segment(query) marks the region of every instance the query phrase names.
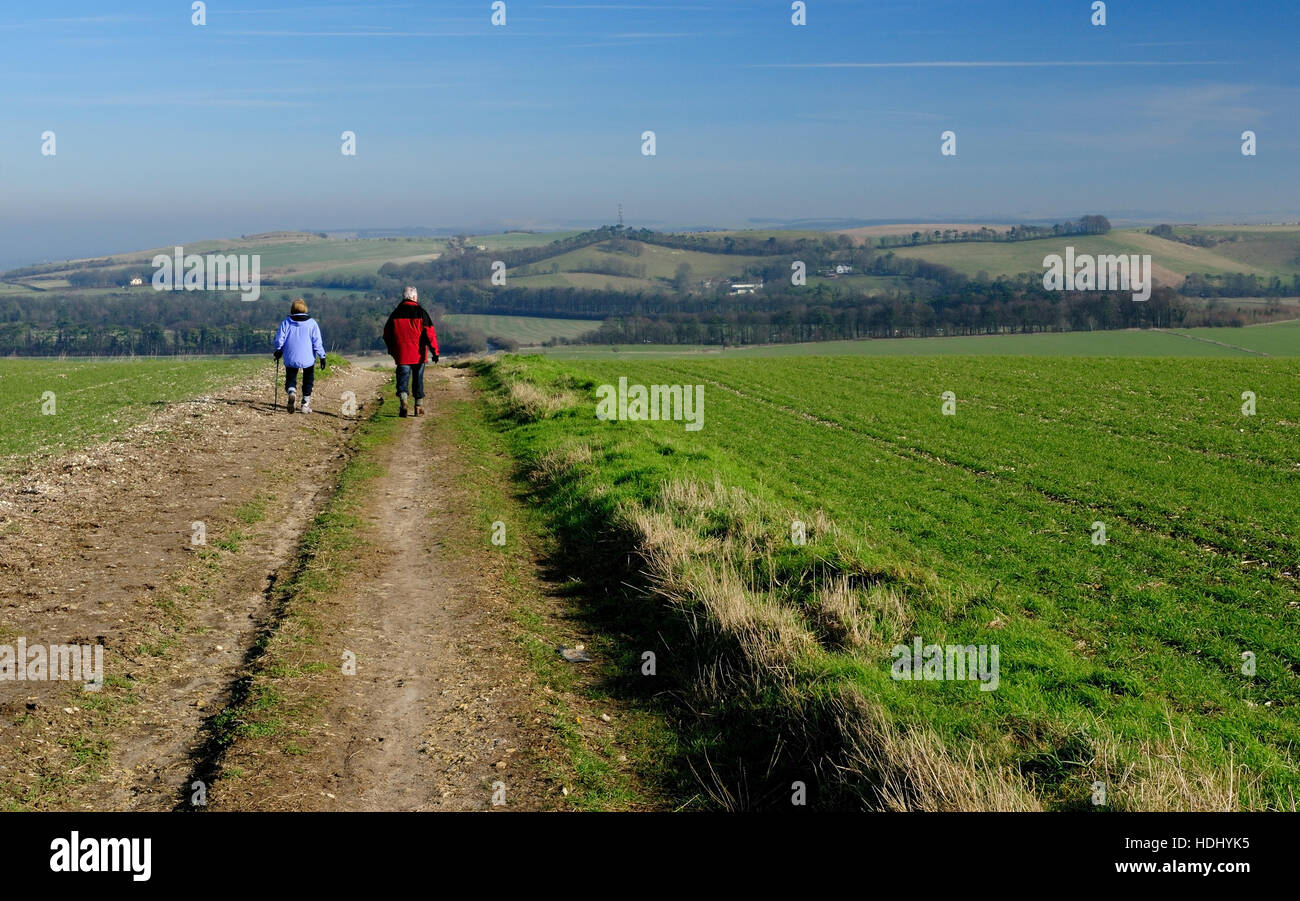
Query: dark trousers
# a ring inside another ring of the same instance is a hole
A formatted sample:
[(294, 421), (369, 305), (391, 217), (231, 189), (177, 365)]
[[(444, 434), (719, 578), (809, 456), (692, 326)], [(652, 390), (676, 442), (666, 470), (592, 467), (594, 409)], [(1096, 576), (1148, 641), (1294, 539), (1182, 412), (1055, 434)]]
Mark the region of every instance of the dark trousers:
[[(302, 394), (303, 397), (311, 397), (314, 384), (314, 365), (301, 370), (303, 375)], [(299, 369), (285, 365), (286, 375), (286, 391), (296, 388), (297, 380)]]
[[(424, 379), (425, 363), (407, 365), (399, 363), (396, 367), (396, 386), (398, 394), (411, 393), (416, 401), (421, 400), (424, 396)], [(408, 392), (408, 387), (414, 389)]]

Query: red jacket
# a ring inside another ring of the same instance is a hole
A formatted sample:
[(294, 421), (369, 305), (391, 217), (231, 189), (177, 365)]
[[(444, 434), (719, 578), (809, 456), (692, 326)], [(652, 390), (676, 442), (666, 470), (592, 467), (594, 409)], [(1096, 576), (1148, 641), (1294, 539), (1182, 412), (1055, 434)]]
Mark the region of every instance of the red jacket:
[(385, 325), (383, 337), (388, 352), (398, 365), (410, 365), (426, 363), (426, 347), (436, 358), (439, 354), (437, 338), (431, 317), (415, 300), (403, 300), (390, 315)]

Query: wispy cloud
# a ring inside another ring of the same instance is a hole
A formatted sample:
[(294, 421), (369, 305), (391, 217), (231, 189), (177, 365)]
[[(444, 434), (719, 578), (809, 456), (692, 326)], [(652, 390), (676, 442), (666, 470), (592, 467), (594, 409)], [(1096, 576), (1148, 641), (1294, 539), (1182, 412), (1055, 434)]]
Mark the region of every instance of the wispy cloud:
[(621, 39), (663, 39), (686, 38), (705, 37), (703, 33), (696, 32), (690, 33), (683, 32), (675, 33), (635, 32), (624, 32), (611, 35), (612, 38)]
[(76, 24), (113, 24), (120, 23), (157, 22), (162, 20), (156, 18), (143, 16), (123, 14), (110, 14), (95, 16), (46, 18), (38, 21), (45, 23)]
[(344, 37), (389, 38), (468, 37), (494, 36), (503, 32), (499, 30), (495, 32), (484, 29), (483, 31), (467, 32), (399, 31), (388, 30), (384, 31), (311, 31), (289, 30), (243, 30), (221, 31), (217, 34), (232, 36), (259, 37)]
[(245, 91), (154, 91), (92, 96), (36, 97), (25, 98), (30, 102), (40, 105), (132, 106), (145, 107), (211, 107), (234, 108), (278, 108), (317, 105), (312, 101), (274, 97), (259, 97), (250, 95), (261, 93), (287, 94), (316, 93), (310, 90), (293, 90), (261, 91), (257, 89), (249, 89)]
[(221, 16), (234, 15), (293, 14), (301, 14), (308, 12), (313, 15), (334, 12), (370, 12), (383, 9), (405, 9), (412, 8), (416, 4), (406, 3), (400, 4), (344, 4), (303, 7), (270, 7), (251, 9), (229, 8), (222, 7)]
[(1156, 87), (1144, 92), (1140, 98), (1114, 96), (1098, 99), (1097, 110), (1115, 109), (1126, 103), (1133, 105), (1133, 120), (1107, 128), (1100, 126), (1084, 130), (1068, 130), (1053, 134), (1052, 139), (1061, 144), (1102, 149), (1108, 152), (1141, 152), (1156, 148), (1184, 147), (1190, 152), (1223, 147), (1233, 148), (1236, 135), (1246, 128), (1255, 127), (1272, 119), (1269, 107), (1292, 108), (1300, 101), (1300, 89), (1268, 89), (1272, 94), (1271, 102), (1265, 104), (1259, 87), (1253, 85), (1220, 83), (1184, 87), (1178, 86)]
[[(1229, 126), (1244, 122), (1259, 122), (1268, 112), (1251, 100), (1258, 90), (1254, 85), (1218, 83), (1185, 87), (1164, 87), (1145, 92), (1141, 101), (1147, 116), (1158, 119), (1175, 120), (1186, 123), (1210, 123)], [(1296, 91), (1292, 90), (1292, 103), (1295, 99)]]
[(672, 6), (666, 5), (638, 5), (616, 4), (553, 4), (551, 5), (541, 5), (541, 9), (608, 11), (644, 11), (648, 10), (659, 11), (667, 10), (680, 11), (701, 11), (714, 10), (719, 7), (695, 5)]
[(795, 119), (814, 121), (841, 122), (861, 122), (870, 117), (889, 116), (934, 120), (946, 118), (940, 114), (910, 110), (866, 109), (855, 109), (850, 113), (816, 112), (801, 112), (794, 115)]
[(1137, 60), (1121, 61), (1093, 60), (1061, 61), (1005, 61), (905, 61), (883, 62), (822, 62), (747, 64), (751, 68), (980, 68), (1115, 67), (1152, 66), (1197, 66), (1230, 65), (1235, 63), (1223, 61), (1141, 61)]

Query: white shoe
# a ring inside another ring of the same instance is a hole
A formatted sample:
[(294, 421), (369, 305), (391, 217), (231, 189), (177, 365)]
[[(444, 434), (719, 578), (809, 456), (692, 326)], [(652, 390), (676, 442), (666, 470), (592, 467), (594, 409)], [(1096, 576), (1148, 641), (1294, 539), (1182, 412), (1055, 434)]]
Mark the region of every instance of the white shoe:
[(287, 400), (286, 404), (288, 413), (293, 413), (296, 399), (296, 389), (290, 388), (287, 393)]
[(309, 414), (312, 412), (311, 407), (311, 396), (306, 396), (303, 400), (300, 412), (304, 414)]

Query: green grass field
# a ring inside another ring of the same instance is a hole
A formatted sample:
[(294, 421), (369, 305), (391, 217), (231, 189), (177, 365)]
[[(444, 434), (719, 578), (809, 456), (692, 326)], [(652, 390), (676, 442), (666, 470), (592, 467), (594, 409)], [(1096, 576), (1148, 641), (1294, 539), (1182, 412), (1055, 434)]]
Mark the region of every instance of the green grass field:
[(1300, 322), (1293, 321), (1241, 328), (1206, 328), (1175, 330), (1178, 334), (1186, 335), (1205, 341), (1215, 341), (1251, 350), (1259, 354), (1289, 357), (1300, 356)]
[(469, 236), (467, 243), (471, 245), (482, 245), (489, 250), (512, 250), (539, 246), (572, 237), (581, 233), (580, 229), (567, 231), (527, 233), (523, 232), (510, 232), (497, 234)]
[(1236, 272), (1254, 272), (1265, 277), (1276, 275), (1288, 279), (1300, 269), (1300, 230), (1228, 230), (1220, 234), (1241, 234), (1242, 241), (1208, 248), (1197, 247), (1149, 235), (1145, 229), (1117, 229), (1104, 236), (1074, 236), (1017, 242), (967, 242), (892, 248), (900, 256), (919, 258), (949, 266), (970, 276), (984, 270), (992, 277), (1044, 271), (1042, 260), (1049, 253), (1063, 254), (1065, 246), (1073, 246), (1077, 254), (1151, 254), (1153, 265), (1182, 276), (1195, 272), (1218, 275)]
[(816, 275), (809, 275), (807, 279), (808, 286), (813, 287), (824, 284), (828, 286), (859, 291), (865, 293), (878, 293), (894, 290), (906, 293), (910, 282), (905, 277), (894, 276), (851, 275), (832, 278)]
[(498, 336), (512, 339), (524, 345), (538, 344), (553, 337), (572, 338), (599, 327), (600, 320), (590, 320), (494, 315), (464, 314), (450, 314), (443, 317), (449, 324), (479, 329), (489, 336)]
[[(445, 240), (423, 238), (363, 239), (354, 240), (327, 239), (305, 234), (291, 234), (270, 238), (197, 241), (183, 244), (186, 253), (256, 254), (260, 256), (260, 271), (263, 276), (315, 277), (325, 272), (353, 274), (375, 272), (388, 260), (398, 261), (440, 253), (445, 249)], [(155, 254), (173, 254), (173, 246), (109, 256), (116, 264), (141, 263), (148, 265)], [(56, 272), (28, 280), (35, 286), (46, 290), (66, 288), (68, 283)], [(82, 267), (78, 262), (68, 265), (68, 272)]]
[(0, 296), (7, 295), (29, 296), (36, 295), (38, 291), (27, 285), (22, 283), (0, 282)]
[[(74, 360), (0, 358), (0, 420), (6, 424), (0, 435), (0, 456), (12, 464), (13, 458), (34, 453), (51, 453), (81, 447), (119, 434), (145, 418), (157, 405), (206, 393), (255, 373), (265, 372), (270, 391), (270, 368), (264, 358), (146, 359), (131, 361)], [(47, 392), (53, 392), (53, 414), (45, 415)], [(0, 469), (9, 467), (0, 460)]]
[(1300, 228), (1271, 226), (1242, 226), (1238, 227), (1175, 227), (1175, 233), (1184, 236), (1196, 234), (1227, 240), (1210, 249), (1218, 255), (1236, 261), (1243, 267), (1243, 271), (1270, 271), (1278, 274), (1300, 270)]
[(557, 359), (659, 359), (702, 356), (735, 359), (764, 357), (847, 355), (862, 356), (1009, 355), (1109, 357), (1199, 357), (1300, 356), (1300, 323), (1289, 322), (1243, 328), (1202, 328), (1168, 331), (1134, 330), (920, 338), (875, 339), (726, 348), (702, 345), (616, 345), (571, 345), (549, 348), (539, 351)]
[[(324, 268), (321, 264), (329, 264), (329, 268), (350, 268), (346, 264), (373, 264), (373, 272), (386, 260), (437, 253), (445, 249), (445, 242), (436, 239), (416, 238), (354, 240), (320, 239), (298, 243), (252, 244), (239, 251), (260, 254), (262, 271), (266, 271), (285, 267)], [(363, 271), (359, 265), (356, 271)]]
[(511, 276), (508, 283), (514, 287), (542, 288), (551, 287), (569, 287), (590, 290), (645, 291), (665, 291), (664, 283), (650, 279), (584, 272), (558, 272), (535, 275)]
[[(1108, 809), (1293, 808), (1300, 793), (1300, 630), (1300, 405), (1294, 362), (1268, 359), (1094, 359), (953, 356), (927, 359), (589, 360), (511, 357), (483, 371), (503, 399), (506, 439), (531, 473), (557, 530), (594, 553), (611, 534), (632, 534), (653, 594), (686, 621), (705, 652), (731, 660), (707, 670), (731, 688), (712, 693), (708, 721), (751, 726), (759, 768), (765, 724), (786, 722), (783, 732), (827, 755), (847, 791), (874, 807), (1091, 809), (1095, 781), (1106, 785)], [(679, 422), (605, 422), (595, 417), (596, 386), (631, 383), (704, 386), (704, 428), (692, 433)], [(982, 692), (973, 681), (902, 681), (891, 678), (892, 649), (916, 637), (927, 643), (999, 646), (998, 688)], [(1242, 415), (1242, 391), (1256, 392), (1259, 415)], [(792, 542), (794, 521), (807, 523), (807, 545)], [(943, 415), (941, 396), (955, 393), (955, 415)], [(688, 666), (666, 651), (661, 667)]]
[[(719, 254), (682, 250), (649, 244), (641, 244), (642, 253), (638, 256), (604, 250), (605, 244), (597, 244), (549, 258), (543, 262), (520, 268), (519, 276), (547, 275), (552, 265), (558, 266), (561, 273), (613, 264), (645, 267), (645, 278), (649, 280), (673, 278), (679, 265), (685, 263), (691, 266), (691, 277), (693, 281), (709, 278), (739, 276), (746, 266), (766, 261), (764, 257)], [(605, 277), (597, 273), (596, 278)]]

